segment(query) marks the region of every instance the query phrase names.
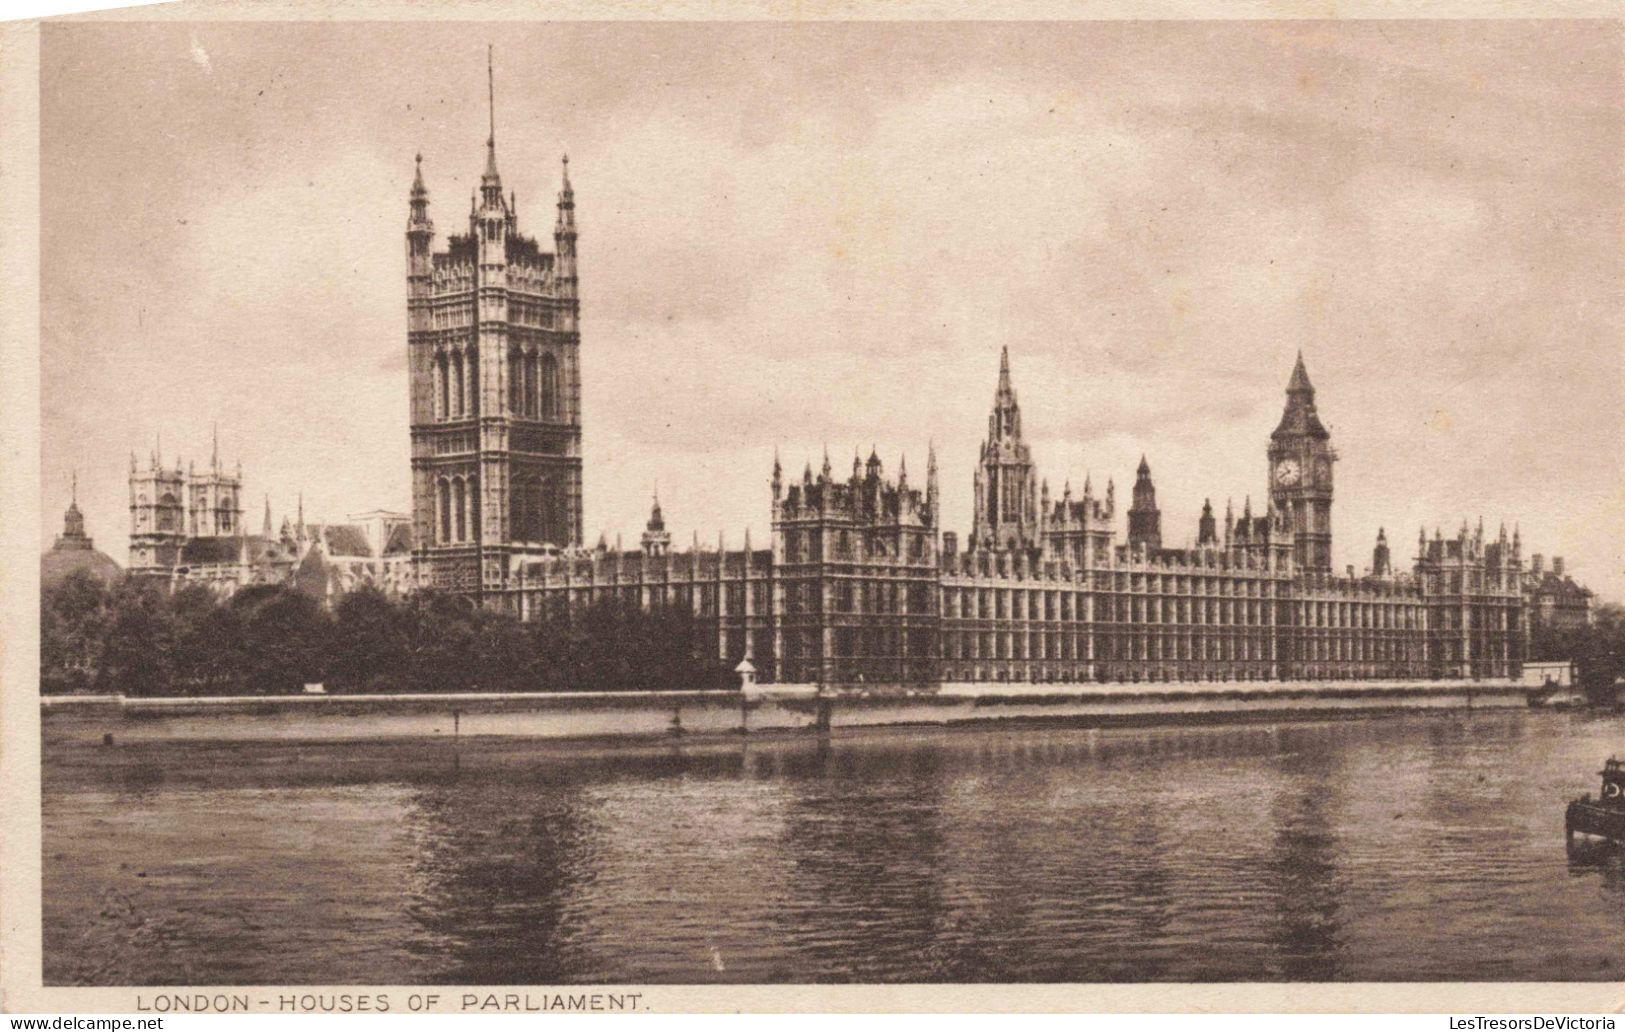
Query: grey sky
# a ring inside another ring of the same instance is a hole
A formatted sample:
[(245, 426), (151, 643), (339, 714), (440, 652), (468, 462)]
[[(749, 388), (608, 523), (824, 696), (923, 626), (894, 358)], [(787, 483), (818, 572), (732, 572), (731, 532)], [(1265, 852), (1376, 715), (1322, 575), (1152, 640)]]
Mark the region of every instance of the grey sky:
[(773, 447), (794, 472), (828, 445), (838, 469), (876, 443), (890, 470), (903, 450), (917, 478), (936, 439), (948, 529), (968, 530), (972, 467), (1005, 344), (1036, 456), (1053, 489), (1114, 477), (1126, 489), (1142, 450), (1150, 457), (1170, 542), (1192, 538), (1202, 500), (1265, 496), (1264, 452), (1295, 352), (1302, 348), (1340, 455), (1335, 560), (1364, 568), (1379, 524), (1408, 556), (1418, 527), (1521, 520), (1527, 550), (1559, 555), (1605, 595), (1625, 596), (1625, 479), (1621, 479), (1622, 31), (1616, 22), (1366, 22), (1362, 23), (804, 24), (59, 24), (45, 27), (42, 58), (44, 535), (59, 533), (70, 468), (98, 545), (124, 559), (129, 451), (207, 460), (213, 421), (228, 460), (243, 459), (253, 528), (267, 492), (279, 521), (302, 489), (311, 516), (408, 506), (403, 235), (413, 153), (420, 150), (439, 234), (459, 229), (483, 160), (486, 42), (495, 44), (498, 166), (518, 198), (521, 228), (549, 240), (560, 152), (569, 149), (581, 227), (586, 528), (636, 540), (654, 481), (678, 540), (766, 535)]

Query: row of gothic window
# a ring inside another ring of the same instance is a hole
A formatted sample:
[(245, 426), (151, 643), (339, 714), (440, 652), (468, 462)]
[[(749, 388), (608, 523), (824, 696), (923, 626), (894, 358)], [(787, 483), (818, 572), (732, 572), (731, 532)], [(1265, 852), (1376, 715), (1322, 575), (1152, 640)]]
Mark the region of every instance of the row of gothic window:
[[(557, 419), (563, 416), (563, 393), (558, 360), (551, 354), (534, 355), (515, 351), (510, 355), (509, 406), (511, 414), (532, 418)], [(459, 419), (472, 414), (472, 396), (477, 366), (472, 356), (466, 360), (461, 352), (437, 354), (432, 369), (435, 418), (440, 420)]]
[(566, 511), (554, 480), (546, 477), (520, 477), (511, 484), (511, 539), (527, 542), (548, 542), (561, 545), (571, 538), (563, 526)]
[[(180, 501), (174, 494), (165, 492), (158, 500), (156, 530), (161, 531), (181, 531), (182, 514)], [(144, 529), (151, 515), (148, 506), (148, 497), (144, 494), (139, 494), (137, 501), (137, 520), (139, 529)]]
[(514, 414), (531, 418), (558, 419), (562, 414), (562, 394), (558, 361), (550, 352), (539, 355), (510, 352), (510, 411)]
[[(518, 541), (564, 543), (570, 536), (564, 525), (565, 508), (554, 480), (544, 477), (521, 477), (512, 484), (511, 538)], [(443, 544), (469, 542), (477, 524), (478, 501), (474, 478), (458, 477), (440, 478), (436, 483), (438, 520), (436, 540)]]
[(472, 479), (466, 480), (461, 477), (439, 479), (436, 484), (438, 521), (437, 540), (442, 543), (456, 543), (470, 540), (470, 529), (477, 525), (476, 512), (477, 501)]

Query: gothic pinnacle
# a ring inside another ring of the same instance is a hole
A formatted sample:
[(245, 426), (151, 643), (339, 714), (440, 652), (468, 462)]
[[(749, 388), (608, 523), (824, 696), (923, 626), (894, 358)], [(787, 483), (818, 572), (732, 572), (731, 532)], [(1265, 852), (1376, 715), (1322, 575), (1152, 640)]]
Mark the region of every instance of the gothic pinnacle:
[(493, 46), (488, 43), (488, 104), (489, 124), (488, 147), (494, 156), (494, 77)]
[(1308, 376), (1301, 349), (1297, 353), (1296, 362), (1287, 389), (1288, 393), (1313, 393), (1313, 388)]

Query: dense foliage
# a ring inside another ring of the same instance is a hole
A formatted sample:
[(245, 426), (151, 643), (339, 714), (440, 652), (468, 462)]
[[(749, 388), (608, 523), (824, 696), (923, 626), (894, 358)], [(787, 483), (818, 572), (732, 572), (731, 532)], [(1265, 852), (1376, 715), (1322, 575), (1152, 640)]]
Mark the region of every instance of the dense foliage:
[(687, 611), (648, 612), (610, 600), (579, 613), (529, 623), (479, 608), (459, 597), (426, 590), (400, 602), (371, 589), (350, 592), (328, 613), (307, 595), (283, 586), (249, 587), (222, 601), (204, 588), (190, 587), (171, 593), (128, 580), (111, 587), (78, 573), (45, 590), (42, 597), (41, 672), (43, 692), (104, 692), (131, 695), (292, 693), (308, 682), (324, 682), (329, 691), (380, 692), (691, 690), (732, 687), (734, 678), (718, 664), (699, 624)]
[(1574, 661), (1578, 666), (1579, 683), (1589, 693), (1596, 695), (1608, 693), (1617, 680), (1625, 675), (1625, 607), (1605, 602), (1597, 609), (1592, 626), (1569, 628), (1548, 627), (1537, 624), (1531, 631), (1529, 658), (1534, 661)]

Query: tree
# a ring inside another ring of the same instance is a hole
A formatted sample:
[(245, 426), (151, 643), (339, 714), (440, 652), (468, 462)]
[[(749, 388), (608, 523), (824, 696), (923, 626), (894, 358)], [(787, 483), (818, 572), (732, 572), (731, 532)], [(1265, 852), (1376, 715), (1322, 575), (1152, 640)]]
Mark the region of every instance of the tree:
[(535, 668), (537, 655), (533, 638), (518, 620), (509, 614), (483, 611), (476, 614), (472, 644), (473, 686), (482, 691), (535, 691), (539, 686)]
[(165, 694), (173, 689), (173, 667), (174, 620), (163, 588), (127, 579), (111, 593), (97, 682), (102, 691), (136, 696)]
[(106, 629), (108, 593), (102, 581), (82, 569), (41, 590), (41, 691), (48, 693), (87, 691), (94, 685), (96, 672), (102, 661), (102, 650)]
[(408, 683), (411, 690), (429, 692), (460, 692), (472, 689), (474, 675), (471, 660), (474, 653), (475, 611), (472, 602), (466, 598), (435, 591), (424, 591), (413, 596), (406, 608), (409, 648)]
[(1606, 695), (1612, 692), (1614, 683), (1625, 671), (1625, 607), (1606, 602), (1598, 608), (1591, 625), (1576, 627), (1556, 627), (1537, 623), (1530, 631), (1530, 655), (1532, 660), (1571, 661), (1577, 665), (1579, 683), (1589, 695)]
[(238, 664), (232, 661), (240, 649), (240, 639), (217, 617), (222, 608), (218, 599), (209, 589), (200, 585), (189, 585), (177, 588), (168, 600), (174, 621), (174, 644), (171, 660), (176, 689), (181, 691), (204, 692), (214, 690), (236, 677)]
[(533, 628), (539, 685), (551, 691), (632, 691), (693, 690), (717, 687), (727, 683), (727, 674), (715, 663), (708, 660), (712, 649), (707, 626), (685, 609), (670, 607), (649, 611), (618, 599), (602, 599), (576, 614), (545, 614)]
[(411, 645), (408, 623), (410, 616), (404, 607), (391, 600), (375, 587), (367, 586), (343, 595), (334, 610), (334, 625), (328, 661), (329, 676), (337, 688), (353, 691), (397, 691), (407, 689), (410, 677)]
[(243, 686), (249, 693), (270, 694), (298, 691), (303, 683), (324, 680), (330, 650), (331, 621), (316, 602), (307, 595), (292, 589), (278, 586), (264, 591), (248, 589), (233, 596), (232, 607), (241, 615), (243, 664), (241, 671)]

